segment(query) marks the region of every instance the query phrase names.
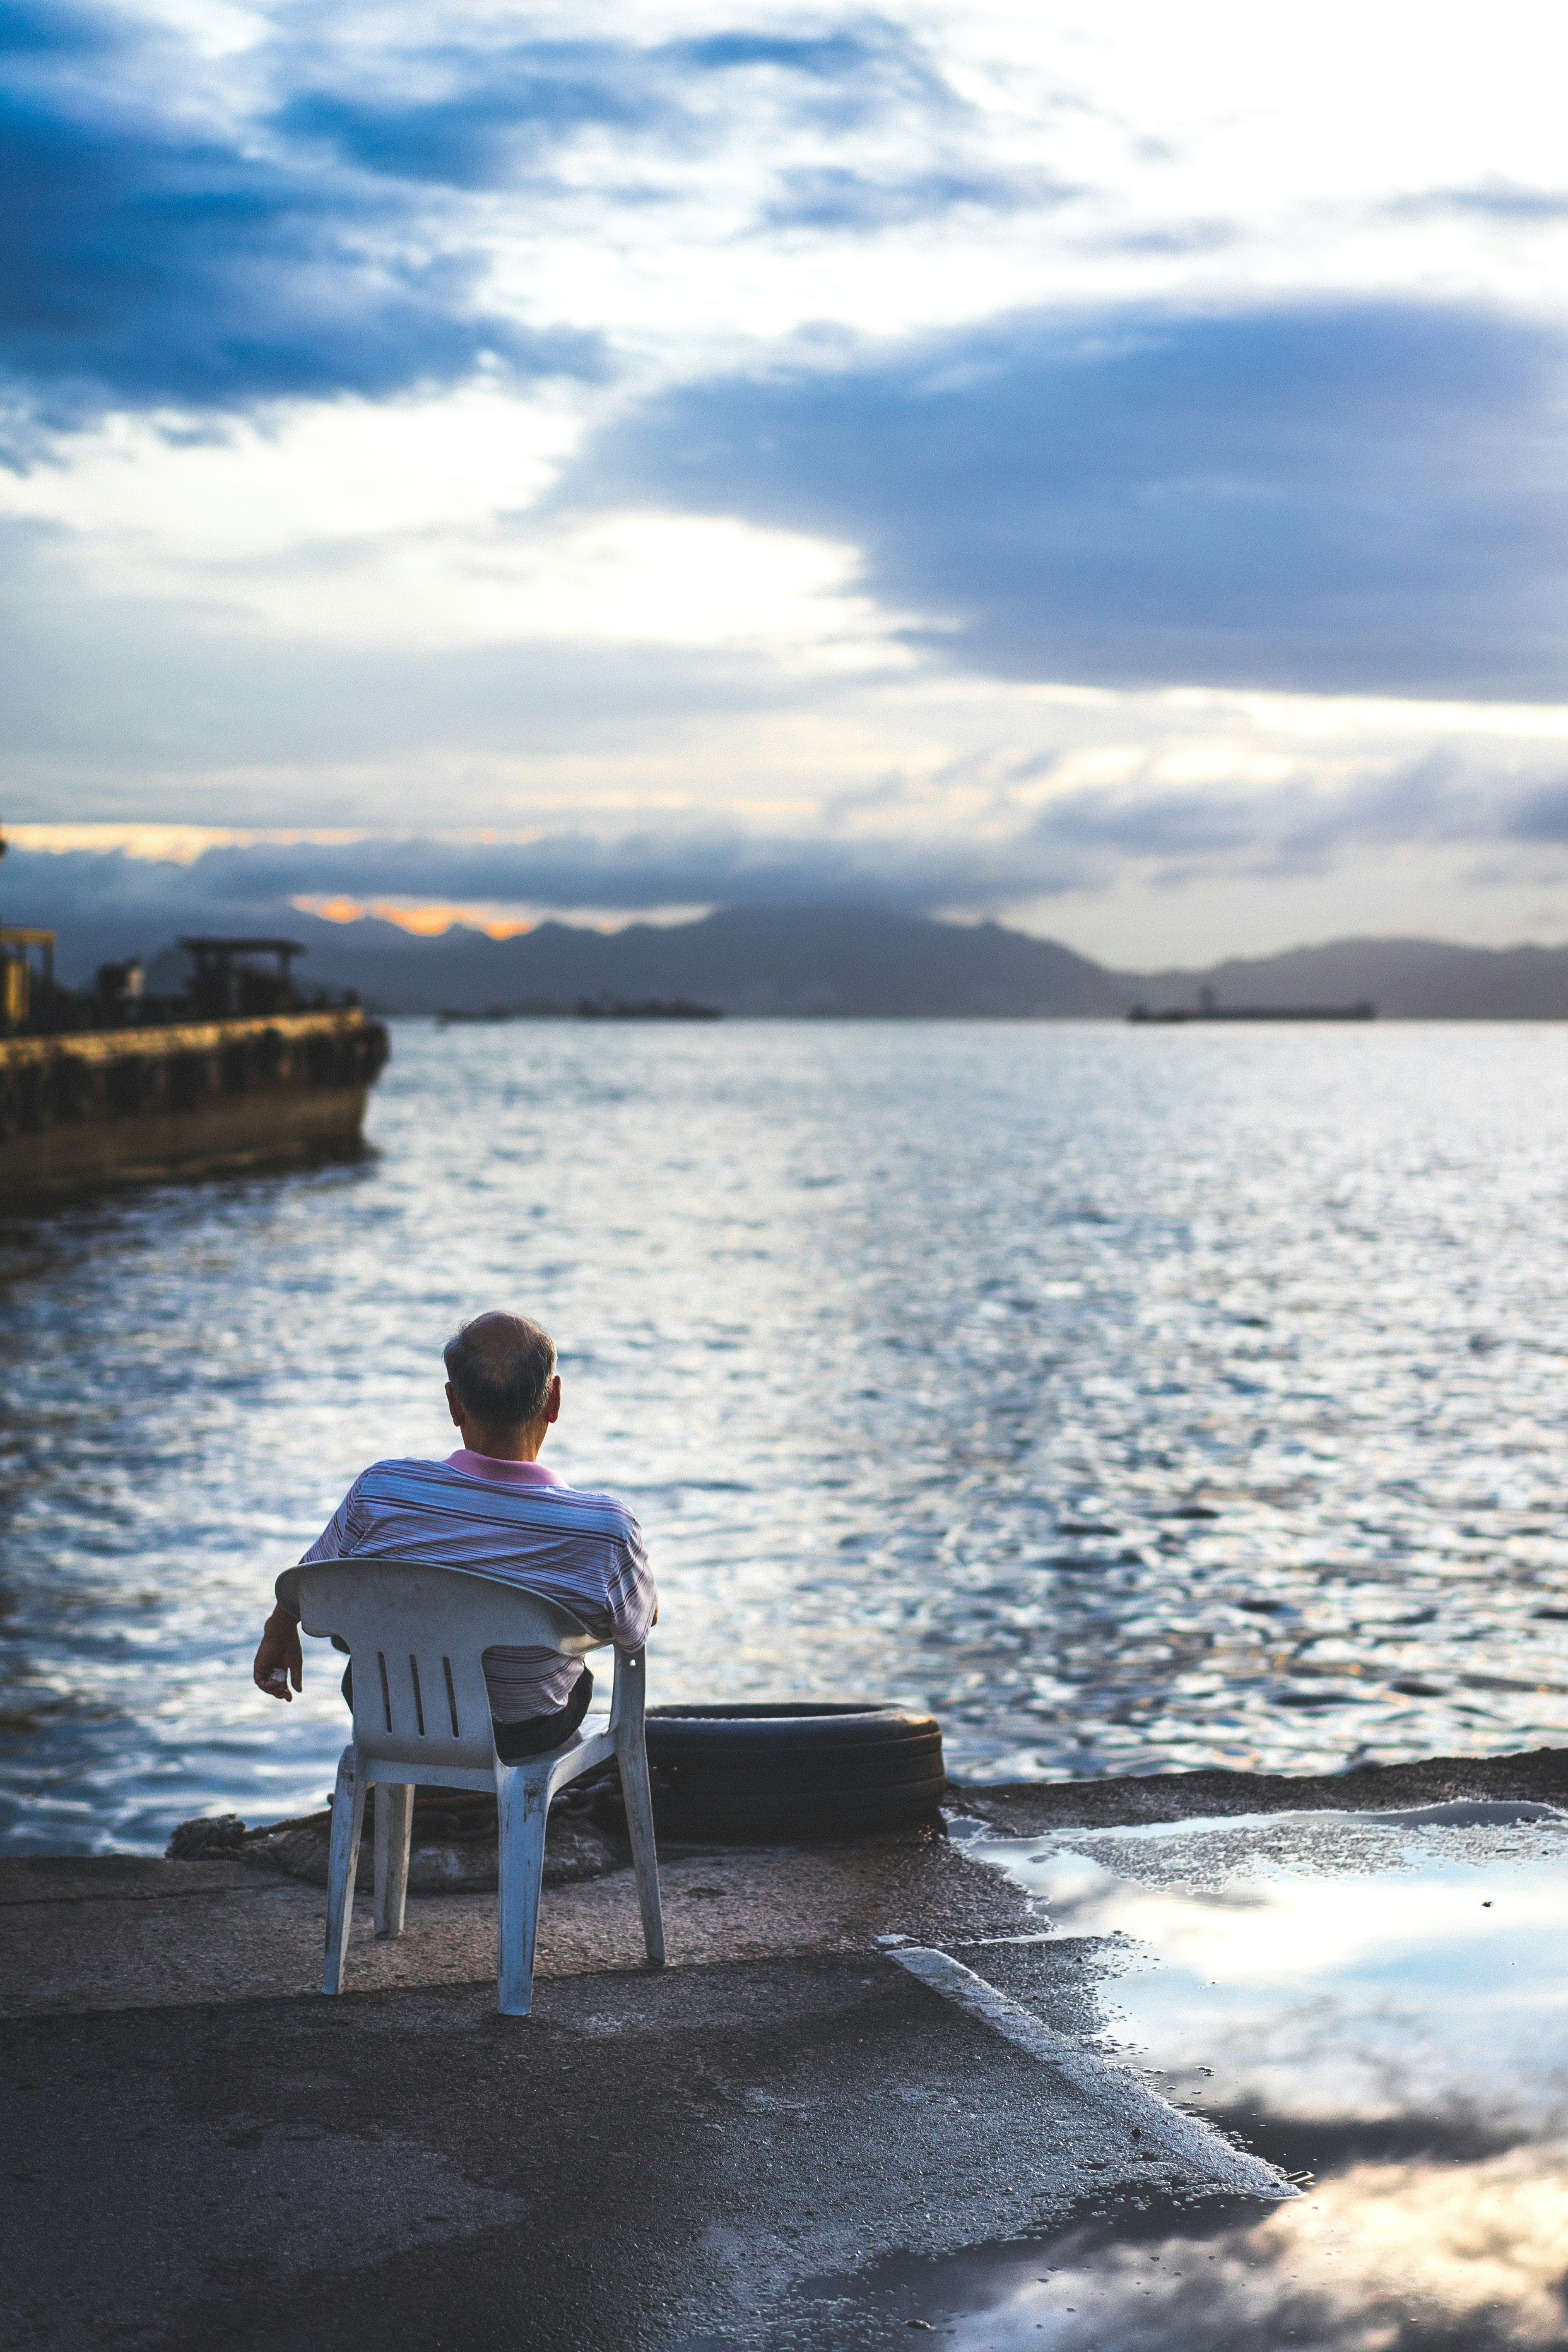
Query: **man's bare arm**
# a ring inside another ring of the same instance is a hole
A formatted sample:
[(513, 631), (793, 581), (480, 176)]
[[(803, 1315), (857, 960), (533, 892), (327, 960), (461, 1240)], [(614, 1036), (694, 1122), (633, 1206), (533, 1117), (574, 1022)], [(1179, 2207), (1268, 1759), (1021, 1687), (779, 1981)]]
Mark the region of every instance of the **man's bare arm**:
[(254, 1663), (253, 1678), (258, 1686), (275, 1698), (291, 1703), (290, 1681), (295, 1691), (302, 1690), (302, 1658), (298, 1621), (279, 1603), (267, 1621)]

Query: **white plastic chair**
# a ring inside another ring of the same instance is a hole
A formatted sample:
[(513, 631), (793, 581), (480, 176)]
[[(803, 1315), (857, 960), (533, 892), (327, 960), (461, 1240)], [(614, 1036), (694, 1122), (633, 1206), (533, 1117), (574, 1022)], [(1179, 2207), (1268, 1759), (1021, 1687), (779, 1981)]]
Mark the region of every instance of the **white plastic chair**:
[(573, 1735), (559, 1748), (508, 1765), (497, 1754), (481, 1656), (491, 1646), (538, 1646), (575, 1657), (605, 1644), (564, 1607), (504, 1579), (452, 1567), (361, 1555), (285, 1570), (277, 1591), (310, 1634), (337, 1634), (350, 1648), (353, 1668), (353, 1738), (340, 1761), (332, 1805), (323, 1994), (342, 1990), (366, 1790), (375, 1784), (384, 1791), (375, 1806), (375, 1934), (394, 1937), (403, 1933), (415, 1784), (495, 1790), (499, 1818), (499, 2011), (509, 2017), (530, 2013), (548, 1811), (556, 1791), (613, 1756), (618, 1761), (648, 1961), (662, 1967), (665, 1950), (645, 1738), (645, 1653), (617, 1651), (608, 1728)]

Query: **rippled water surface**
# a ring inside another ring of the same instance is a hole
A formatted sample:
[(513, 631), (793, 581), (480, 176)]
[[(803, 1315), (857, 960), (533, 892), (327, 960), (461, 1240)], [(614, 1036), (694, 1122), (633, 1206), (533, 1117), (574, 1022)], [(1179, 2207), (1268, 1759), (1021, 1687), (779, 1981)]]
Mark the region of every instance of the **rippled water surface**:
[(899, 1695), (937, 1709), (959, 1774), (1058, 1777), (1224, 1763), (1305, 1770), (1442, 1752), (1489, 1753), (1568, 1739), (1568, 1559), (1561, 1499), (1568, 1314), (1568, 1029), (1543, 1026), (1161, 1032), (1089, 1024), (534, 1024), (449, 1031), (403, 1022), (358, 1164), (133, 1194), (0, 1232), (0, 1595), (5, 1610), (1, 1840), (15, 1848), (160, 1847), (172, 1822), (213, 1808), (266, 1820), (321, 1800), (347, 1718), (312, 1645), (304, 1699), (285, 1711), (250, 1688), (247, 1664), (275, 1572), (313, 1538), (357, 1470), (376, 1454), (448, 1451), (438, 1349), (461, 1314), (510, 1302), (547, 1320), (562, 1345), (567, 1405), (546, 1457), (571, 1478), (623, 1490), (647, 1528), (665, 1601), (654, 1664), (657, 1696)]

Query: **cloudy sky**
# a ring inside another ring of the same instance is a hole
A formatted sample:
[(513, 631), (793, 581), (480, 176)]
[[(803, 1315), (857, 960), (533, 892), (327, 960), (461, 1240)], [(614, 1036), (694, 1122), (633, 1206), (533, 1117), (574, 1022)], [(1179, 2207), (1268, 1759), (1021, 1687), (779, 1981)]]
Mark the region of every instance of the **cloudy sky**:
[(730, 903), (851, 898), (1022, 924), (1122, 964), (1193, 961), (1352, 932), (1568, 938), (1568, 175), (1560, 121), (1565, 38), (1546, 5), (1325, 0), (1288, 11), (1215, 0), (967, 0), (855, 13), (689, 4), (547, 7), (13, 1), (0, 36), (0, 723), (8, 882), (133, 901), (155, 883), (433, 923), (455, 907), (515, 924), (549, 909), (613, 919)]

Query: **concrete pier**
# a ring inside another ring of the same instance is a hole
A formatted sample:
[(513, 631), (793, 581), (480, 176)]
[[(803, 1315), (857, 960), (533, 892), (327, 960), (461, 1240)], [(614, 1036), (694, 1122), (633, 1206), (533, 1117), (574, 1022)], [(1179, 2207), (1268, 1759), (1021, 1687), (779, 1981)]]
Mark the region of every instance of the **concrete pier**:
[[(893, 2340), (832, 2311), (822, 2284), (1047, 2230), (1110, 2199), (1236, 2200), (1207, 2161), (1204, 2131), (1152, 2131), (1145, 2106), (1100, 2094), (1092, 2051), (1106, 1953), (1069, 1936), (1044, 1944), (1026, 1894), (937, 1832), (795, 1850), (680, 1852), (663, 1865), (671, 1968), (644, 1969), (629, 1870), (547, 1893), (534, 2017), (507, 2021), (494, 2012), (494, 1895), (417, 1898), (401, 1942), (375, 1943), (366, 1897), (357, 1905), (349, 1993), (319, 1997), (323, 1895), (253, 1862), (30, 1858), (0, 1864), (0, 2002), (7, 2019), (5, 2342), (55, 2352), (106, 2347), (312, 2347), (312, 2351), (713, 2352), (721, 2346), (826, 2347)], [(1077, 1816), (1106, 1823), (1307, 1809), (1312, 1784), (1240, 1774), (957, 1792), (957, 1808), (1029, 1839)], [(1568, 1803), (1568, 1754), (1363, 1772), (1326, 1784), (1336, 1805), (1371, 1811), (1467, 1799)], [(1037, 2049), (899, 1964), (896, 1940), (942, 1954), (1037, 2025)], [(1267, 2213), (1268, 2167), (1252, 2160), (1245, 2193)]]

